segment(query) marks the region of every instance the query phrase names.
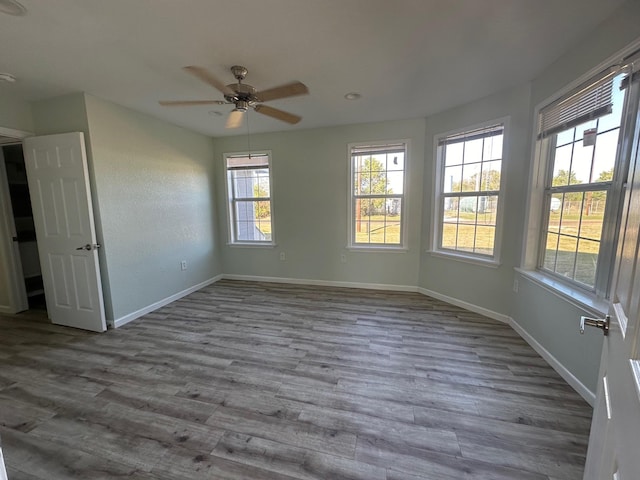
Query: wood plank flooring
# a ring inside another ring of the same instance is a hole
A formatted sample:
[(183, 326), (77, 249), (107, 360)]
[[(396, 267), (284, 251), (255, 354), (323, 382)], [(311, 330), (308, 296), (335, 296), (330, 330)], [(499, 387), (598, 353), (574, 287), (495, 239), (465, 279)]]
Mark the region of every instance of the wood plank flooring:
[(418, 294), (229, 281), (221, 281), (116, 330), (99, 335), (58, 326), (24, 315), (0, 317), (0, 435), (10, 480), (106, 479), (121, 478), (148, 480), (204, 479), (245, 480), (461, 480), (581, 480), (592, 410), (509, 326)]

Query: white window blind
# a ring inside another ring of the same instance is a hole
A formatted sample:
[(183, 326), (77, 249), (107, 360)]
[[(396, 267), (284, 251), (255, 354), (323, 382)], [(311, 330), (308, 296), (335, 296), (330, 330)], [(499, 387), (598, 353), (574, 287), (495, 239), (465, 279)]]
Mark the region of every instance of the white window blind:
[(438, 146), (450, 145), (463, 142), (489, 138), (489, 137), (503, 135), (504, 129), (504, 124), (498, 124), (496, 125), (490, 126), (468, 131), (458, 134), (451, 135), (443, 137), (438, 140)]
[(406, 149), (406, 145), (403, 142), (398, 144), (375, 145), (371, 145), (351, 146), (351, 156), (354, 157), (358, 156), (375, 155), (382, 155), (396, 153), (404, 153)]
[(539, 118), (538, 138), (546, 137), (574, 127), (588, 121), (611, 113), (612, 105), (612, 99), (613, 79), (618, 70), (613, 68), (593, 79), (541, 110)]
[(269, 167), (269, 156), (267, 155), (253, 154), (249, 156), (235, 156), (227, 157), (227, 167), (229, 170), (234, 169), (247, 169), (265, 167)]

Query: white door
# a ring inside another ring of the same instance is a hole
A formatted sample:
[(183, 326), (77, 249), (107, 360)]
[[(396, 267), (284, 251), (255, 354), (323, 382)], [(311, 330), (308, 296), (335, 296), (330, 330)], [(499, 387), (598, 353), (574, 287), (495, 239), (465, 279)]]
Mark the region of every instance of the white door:
[(95, 230), (83, 132), (27, 138), (24, 142), (24, 154), (43, 278), (48, 313), (53, 323), (100, 332), (106, 330), (105, 318)]
[(640, 226), (640, 180), (639, 125), (637, 125), (634, 137), (634, 145), (624, 202), (624, 206), (609, 313), (610, 317), (610, 330), (604, 341), (597, 394), (584, 476), (584, 480), (640, 480), (640, 270), (639, 239), (638, 230)]

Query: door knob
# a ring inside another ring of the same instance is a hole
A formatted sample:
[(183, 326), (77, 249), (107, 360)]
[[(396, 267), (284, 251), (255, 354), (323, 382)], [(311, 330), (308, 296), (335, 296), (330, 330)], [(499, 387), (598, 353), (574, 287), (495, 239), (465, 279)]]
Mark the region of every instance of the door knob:
[(609, 332), (610, 326), (610, 316), (606, 315), (605, 319), (596, 319), (584, 316), (580, 316), (580, 333), (584, 335), (585, 326), (590, 326), (602, 329), (605, 336), (607, 336)]
[(76, 250), (82, 250), (91, 251), (100, 248), (100, 244), (86, 244), (86, 245), (76, 248)]

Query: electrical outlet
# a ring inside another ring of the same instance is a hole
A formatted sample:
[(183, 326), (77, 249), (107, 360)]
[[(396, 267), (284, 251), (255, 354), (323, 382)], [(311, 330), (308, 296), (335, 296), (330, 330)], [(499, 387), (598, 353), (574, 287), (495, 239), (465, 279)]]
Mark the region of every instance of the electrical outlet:
[(513, 282), (513, 291), (517, 293), (519, 288), (519, 283), (517, 278), (515, 278)]
[(342, 254), (341, 253), (340, 258), (341, 263), (347, 263), (347, 259), (346, 254)]
[(183, 271), (187, 269), (187, 264), (186, 260), (182, 260), (180, 263), (181, 269)]
[(280, 252), (280, 260), (285, 262), (286, 258), (285, 252)]

